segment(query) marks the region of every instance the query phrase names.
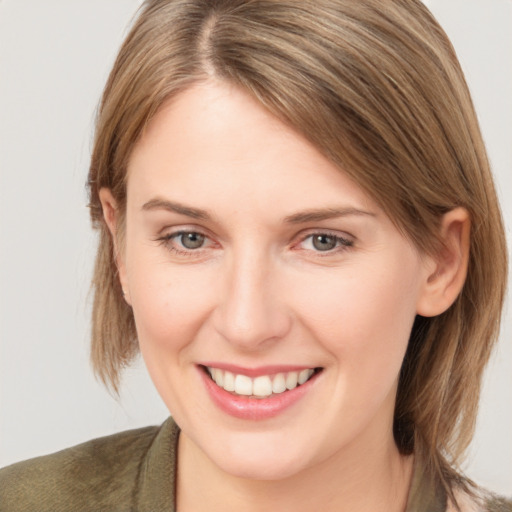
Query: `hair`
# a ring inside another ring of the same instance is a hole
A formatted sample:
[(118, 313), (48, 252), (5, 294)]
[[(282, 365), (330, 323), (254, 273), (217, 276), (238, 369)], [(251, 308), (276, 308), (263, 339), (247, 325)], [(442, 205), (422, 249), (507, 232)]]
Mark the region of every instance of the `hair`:
[(498, 334), (506, 283), (507, 261), (503, 224), (487, 156), (469, 91), (453, 48), (441, 27), (420, 0), (149, 0), (144, 3), (120, 51), (105, 88), (99, 110), (89, 178), (91, 219), (100, 236), (93, 281), (92, 360), (96, 373), (106, 385), (118, 391), (120, 370), (139, 352), (132, 309), (124, 302), (117, 274), (114, 244), (103, 217), (98, 190), (109, 187), (117, 203), (122, 228), (126, 199), (127, 166), (133, 148), (162, 104), (192, 85), (212, 78), (241, 87), (275, 116), (304, 136), (381, 206), (397, 227), (424, 253), (434, 254), (441, 249), (440, 224), (443, 214), (460, 205), (469, 212), (471, 223), (469, 264), (466, 282), (458, 298), (446, 312), (434, 318), (417, 317), (400, 374), (394, 421), (394, 437), (401, 454), (415, 453), (451, 496), (453, 486), (467, 490), (472, 486), (457, 469), (474, 432), (482, 374)]

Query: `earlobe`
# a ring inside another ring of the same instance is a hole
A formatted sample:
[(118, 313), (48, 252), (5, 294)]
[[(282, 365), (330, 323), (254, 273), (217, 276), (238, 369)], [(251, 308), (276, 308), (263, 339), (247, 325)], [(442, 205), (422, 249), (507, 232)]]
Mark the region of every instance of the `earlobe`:
[(122, 255), (119, 249), (119, 235), (118, 231), (119, 223), (119, 219), (117, 202), (113, 196), (111, 190), (107, 188), (102, 188), (99, 192), (99, 196), (102, 206), (103, 216), (111, 235), (114, 249), (114, 253), (113, 256), (115, 260), (117, 268), (124, 299), (130, 305), (131, 305), (127, 280), (126, 269)]
[(432, 263), (427, 274), (417, 306), (417, 313), (422, 316), (429, 317), (437, 316), (447, 310), (455, 301), (462, 289), (466, 278), (469, 260), (470, 238), (470, 217), (466, 209), (459, 207), (448, 212), (443, 216), (440, 228), (442, 247), (438, 254), (428, 258)]

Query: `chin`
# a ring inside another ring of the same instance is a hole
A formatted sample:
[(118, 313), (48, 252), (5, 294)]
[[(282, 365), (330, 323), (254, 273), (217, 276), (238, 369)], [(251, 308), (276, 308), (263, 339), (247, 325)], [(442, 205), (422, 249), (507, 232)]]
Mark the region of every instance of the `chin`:
[(274, 481), (283, 480), (300, 472), (303, 468), (296, 463), (287, 463), (287, 461), (263, 460), (259, 459), (255, 460), (239, 457), (239, 460), (232, 460), (220, 461), (219, 466), (223, 471), (236, 478), (255, 480)]
[[(248, 447), (248, 443), (237, 442), (232, 438), (227, 445), (219, 443), (216, 449), (209, 451), (208, 456), (220, 469), (234, 477), (255, 480), (280, 480), (285, 479), (302, 471), (305, 467), (305, 459), (303, 453), (299, 453), (298, 446), (301, 444), (297, 443), (292, 447), (287, 447), (282, 444), (270, 443), (264, 446), (260, 443), (254, 443)], [(289, 452), (286, 448), (293, 448)]]

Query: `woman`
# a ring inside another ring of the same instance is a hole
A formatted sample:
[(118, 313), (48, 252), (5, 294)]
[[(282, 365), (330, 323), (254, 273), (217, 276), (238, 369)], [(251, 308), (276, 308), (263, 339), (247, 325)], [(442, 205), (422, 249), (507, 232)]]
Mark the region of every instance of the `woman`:
[(1, 487), (4, 510), (163, 510), (242, 509), (403, 510), (475, 510), (496, 507), (457, 471), (457, 463), (471, 438), (482, 372), (496, 336), (504, 293), (506, 258), (501, 218), (478, 126), (460, 68), (443, 32), (420, 2), (336, 1), (288, 2), (220, 1), (147, 1), (122, 48), (103, 95), (89, 179), (92, 218), (101, 235), (94, 281), (93, 362), (100, 377), (116, 389), (120, 370), (140, 348), (151, 377), (173, 417), (161, 427), (122, 434), (3, 470)]

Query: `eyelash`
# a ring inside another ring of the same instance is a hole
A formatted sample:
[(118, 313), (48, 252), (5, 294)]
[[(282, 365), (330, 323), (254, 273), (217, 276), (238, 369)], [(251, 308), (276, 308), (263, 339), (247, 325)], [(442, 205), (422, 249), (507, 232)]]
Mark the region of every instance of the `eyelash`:
[(318, 257), (326, 257), (343, 252), (354, 246), (354, 241), (347, 238), (341, 237), (340, 235), (327, 231), (320, 231), (316, 232), (309, 233), (301, 239), (300, 243), (303, 244), (306, 240), (311, 239), (311, 244), (313, 244), (314, 237), (323, 236), (333, 239), (335, 242), (335, 248), (324, 251), (316, 250), (312, 250), (316, 255)]
[(201, 247), (197, 249), (179, 249), (171, 244), (172, 240), (178, 238), (183, 235), (188, 234), (193, 234), (202, 236), (208, 239), (209, 237), (205, 234), (198, 231), (190, 230), (182, 230), (175, 232), (166, 234), (163, 236), (156, 239), (162, 245), (168, 250), (172, 252), (181, 256), (190, 256), (194, 253), (199, 254), (203, 248)]
[[(325, 257), (345, 251), (354, 246), (354, 242), (351, 240), (340, 236), (334, 233), (327, 231), (309, 232), (306, 236), (302, 237), (299, 243), (302, 244), (307, 240), (316, 236), (325, 236), (333, 239), (336, 243), (335, 248), (325, 251), (311, 251), (317, 253), (317, 257)], [(180, 249), (171, 244), (172, 240), (176, 239), (183, 235), (192, 234), (203, 236), (206, 239), (210, 239), (207, 235), (198, 231), (190, 230), (181, 230), (176, 232), (170, 233), (156, 239), (156, 240), (168, 250), (181, 256), (190, 256), (194, 254), (198, 255), (203, 251), (203, 246), (196, 249)]]

